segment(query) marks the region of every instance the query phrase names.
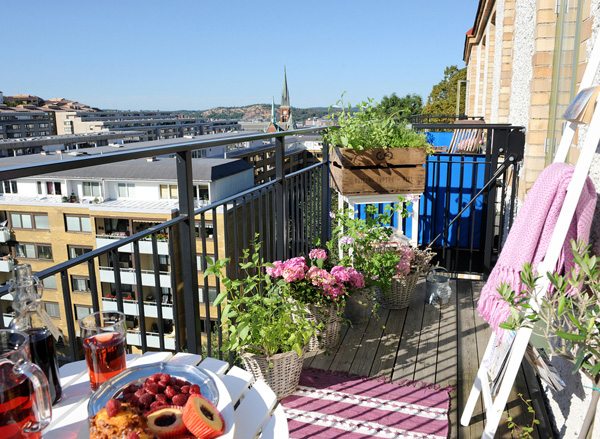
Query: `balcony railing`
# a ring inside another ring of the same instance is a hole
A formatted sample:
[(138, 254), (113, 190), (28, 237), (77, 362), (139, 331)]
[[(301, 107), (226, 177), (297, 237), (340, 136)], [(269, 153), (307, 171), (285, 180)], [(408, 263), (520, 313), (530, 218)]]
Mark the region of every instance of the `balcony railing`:
[[(128, 332), (143, 351), (150, 349), (169, 349), (222, 357), (221, 307), (212, 305), (210, 300), (200, 301), (200, 294), (220, 293), (221, 285), (218, 278), (201, 276), (209, 258), (229, 257), (228, 276), (237, 276), (238, 261), (243, 249), (248, 248), (256, 235), (263, 244), (261, 251), (264, 258), (271, 261), (308, 253), (318, 240), (325, 243), (330, 233), (329, 214), (331, 201), (328, 147), (323, 147), (322, 160), (294, 172), (285, 172), (285, 136), (320, 132), (328, 128), (312, 128), (285, 132), (247, 135), (140, 149), (118, 150), (110, 154), (77, 157), (67, 161), (0, 168), (0, 181), (159, 155), (175, 155), (177, 163), (179, 211), (174, 218), (128, 236), (96, 236), (97, 249), (36, 273), (42, 279), (56, 275), (60, 276), (67, 332), (65, 339), (70, 359), (81, 358), (81, 342), (78, 338), (69, 276), (72, 269), (87, 267), (93, 310), (115, 309), (137, 318), (137, 328)], [(432, 244), (438, 251), (440, 262), (452, 270), (488, 272), (514, 216), (518, 171), (523, 155), (522, 128), (505, 125), (474, 125), (486, 132), (484, 154), (435, 154), (428, 159), (426, 192), (421, 199), (419, 242), (423, 245)], [(192, 150), (265, 139), (275, 139), (275, 172), (271, 180), (216, 202), (197, 208), (193, 201)], [(102, 297), (100, 285), (101, 280), (114, 284), (115, 298)], [(170, 276), (160, 272), (160, 255), (169, 255)], [(131, 253), (132, 268), (120, 268), (120, 255), (124, 252)], [(455, 125), (416, 125), (420, 129), (457, 129)], [(172, 303), (163, 304), (161, 287), (170, 288)], [(127, 300), (122, 285), (133, 285), (135, 299)], [(173, 319), (174, 331), (164, 321)], [(7, 287), (1, 287), (0, 297), (7, 294)], [(155, 301), (148, 301), (149, 289)], [(150, 325), (145, 318), (157, 319)], [(468, 170), (471, 183), (466, 186)], [(470, 128), (467, 123), (459, 128)]]
[[(328, 238), (330, 197), (327, 152), (323, 160), (292, 173), (285, 174), (285, 136), (320, 133), (323, 127), (276, 133), (245, 135), (180, 144), (125, 150), (99, 156), (82, 156), (66, 161), (1, 168), (0, 179), (9, 180), (52, 172), (163, 155), (176, 156), (179, 211), (174, 218), (128, 236), (97, 236), (97, 249), (36, 273), (42, 279), (55, 275), (60, 276), (67, 331), (66, 342), (70, 359), (81, 358), (81, 342), (78, 338), (74, 310), (69, 274), (74, 267), (87, 266), (93, 311), (113, 308), (138, 317), (138, 327), (128, 333), (142, 349), (169, 349), (222, 357), (221, 306), (214, 307), (208, 299), (201, 304), (199, 290), (208, 292), (215, 288), (217, 295), (221, 287), (219, 279), (200, 276), (206, 268), (207, 257), (231, 257), (228, 275), (235, 276), (242, 249), (247, 248), (257, 234), (263, 243), (262, 253), (267, 260), (281, 259), (307, 252), (318, 239), (323, 241)], [(222, 145), (275, 138), (275, 175), (270, 181), (221, 200), (197, 208), (193, 198), (192, 151)], [(101, 296), (99, 279), (108, 274), (116, 292), (115, 301)], [(119, 252), (132, 252), (133, 269), (120, 268)], [(171, 277), (160, 272), (159, 254), (168, 254)], [(123, 284), (134, 284), (135, 302), (124, 299)], [(151, 254), (153, 270), (142, 270), (141, 254)], [(171, 288), (172, 304), (163, 304), (161, 287)], [(144, 286), (152, 288), (154, 303), (149, 306), (142, 292)], [(175, 329), (171, 335), (167, 335), (164, 319), (173, 319)], [(157, 319), (155, 331), (147, 329), (146, 317)], [(7, 286), (0, 288), (0, 296), (7, 294)], [(212, 229), (213, 238), (208, 238), (207, 229)], [(99, 266), (106, 265), (107, 257), (113, 267)], [(196, 223), (201, 233), (196, 238)]]

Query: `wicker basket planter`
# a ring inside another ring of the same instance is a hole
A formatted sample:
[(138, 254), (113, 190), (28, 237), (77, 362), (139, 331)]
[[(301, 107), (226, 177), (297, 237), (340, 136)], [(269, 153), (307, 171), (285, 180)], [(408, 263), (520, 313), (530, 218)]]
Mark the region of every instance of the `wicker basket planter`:
[(269, 357), (248, 353), (241, 354), (240, 357), (245, 369), (252, 373), (255, 379), (260, 379), (266, 382), (276, 395), (279, 400), (293, 393), (298, 385), (303, 364), (303, 356), (299, 357), (295, 351), (290, 351)]
[(368, 321), (373, 311), (373, 298), (377, 295), (378, 287), (368, 287), (357, 291), (352, 294), (346, 299), (345, 316), (353, 325), (359, 325)]
[(323, 329), (318, 331), (310, 340), (307, 350), (309, 352), (321, 351), (323, 350), (328, 351), (338, 346), (341, 339), (341, 329), (343, 320), (341, 316), (342, 312), (342, 305), (339, 303), (333, 303), (327, 306), (320, 306), (310, 305), (309, 309), (312, 316), (311, 318), (314, 322), (323, 324)]
[(403, 277), (393, 277), (391, 289), (387, 291), (379, 291), (378, 298), (379, 302), (383, 308), (390, 309), (402, 309), (408, 307), (412, 299), (416, 285), (420, 276), (420, 272), (415, 272)]

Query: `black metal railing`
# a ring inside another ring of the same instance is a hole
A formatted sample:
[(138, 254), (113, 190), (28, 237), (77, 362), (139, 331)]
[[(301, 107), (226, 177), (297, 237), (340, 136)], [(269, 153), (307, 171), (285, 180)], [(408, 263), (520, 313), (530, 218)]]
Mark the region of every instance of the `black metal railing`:
[[(211, 299), (220, 292), (221, 285), (218, 278), (202, 275), (210, 258), (229, 257), (228, 276), (236, 276), (239, 258), (243, 249), (249, 247), (255, 236), (263, 243), (263, 256), (270, 261), (306, 253), (317, 240), (328, 240), (330, 198), (327, 151), (323, 152), (323, 161), (285, 175), (285, 136), (323, 132), (323, 127), (267, 134), (243, 135), (188, 143), (129, 150), (100, 155), (93, 155), (48, 163), (0, 168), (0, 181), (139, 158), (172, 155), (176, 157), (179, 209), (173, 219), (149, 227), (130, 236), (119, 237), (113, 242), (38, 272), (39, 279), (60, 275), (67, 331), (64, 349), (66, 360), (82, 359), (81, 344), (77, 334), (73, 298), (69, 276), (75, 267), (86, 266), (93, 311), (114, 307), (123, 313), (126, 306), (135, 306), (136, 329), (127, 333), (139, 334), (141, 351), (153, 348), (190, 352), (222, 357), (221, 306), (212, 306)], [(273, 180), (194, 210), (192, 166), (192, 150), (269, 138), (275, 138), (275, 175)], [(158, 242), (166, 234), (168, 238), (168, 253), (170, 264), (170, 289), (172, 298), (163, 304)], [(101, 306), (100, 300), (108, 292), (99, 290), (97, 267), (107, 262), (112, 268), (111, 293)], [(140, 242), (151, 240), (151, 266), (142, 269)], [(154, 304), (149, 305), (144, 294), (143, 275), (147, 275), (153, 272), (152, 292)], [(122, 268), (119, 256), (123, 252), (132, 253), (132, 268)], [(133, 275), (134, 279), (132, 292), (124, 292), (124, 276)], [(151, 311), (157, 320), (150, 329), (146, 326), (146, 311)], [(0, 287), (0, 297), (8, 293), (8, 286)], [(158, 337), (158, 345), (149, 343)], [(212, 233), (206, 233), (208, 222)]]
[(464, 121), (473, 120), (479, 120), (483, 121), (485, 119), (481, 116), (469, 116), (462, 114), (458, 115), (450, 114), (421, 114), (417, 115), (414, 115), (409, 118), (409, 121), (413, 124), (449, 124), (454, 122), (458, 120)]
[(435, 124), (414, 124), (415, 129), (429, 131), (481, 130), (482, 153), (437, 153), (428, 157), (426, 167), (426, 188), (420, 205), (420, 244), (432, 246), (437, 252), (440, 264), (451, 271), (489, 273), (496, 260), (515, 215), (518, 192), (518, 177), (524, 151), (524, 128), (507, 124)]
[[(109, 154), (67, 158), (56, 162), (0, 168), (0, 181), (147, 157), (174, 155), (176, 159), (179, 209), (174, 218), (148, 227), (130, 236), (117, 236), (113, 242), (37, 273), (40, 278), (60, 275), (67, 331), (64, 351), (68, 360), (82, 358), (81, 342), (78, 338), (70, 276), (76, 267), (86, 266), (93, 310), (106, 309), (129, 310), (135, 321), (129, 335), (138, 337), (141, 350), (155, 349), (193, 352), (222, 358), (221, 306), (212, 306), (211, 300), (221, 291), (220, 279), (202, 276), (210, 258), (230, 257), (227, 275), (238, 276), (238, 261), (244, 248), (248, 248), (257, 234), (263, 244), (261, 250), (265, 259), (271, 261), (307, 253), (317, 241), (326, 242), (330, 233), (329, 215), (331, 200), (329, 173), (329, 149), (323, 147), (323, 161), (286, 173), (285, 163), (285, 136), (322, 132), (324, 127), (276, 133), (233, 136), (188, 143), (118, 151)], [(429, 157), (426, 166), (426, 190), (421, 199), (419, 242), (434, 248), (442, 265), (453, 271), (488, 273), (500, 249), (515, 212), (519, 169), (523, 156), (523, 128), (503, 124), (462, 123), (459, 127), (453, 124), (414, 125), (419, 130), (442, 130), (471, 129), (484, 130), (482, 154), (454, 154), (438, 153)], [(210, 204), (195, 208), (193, 196), (192, 151), (202, 148), (275, 138), (275, 172), (269, 181)], [(170, 296), (164, 301), (160, 255), (164, 235), (168, 236), (169, 280)], [(105, 290), (98, 277), (108, 275), (99, 266), (111, 266), (111, 291)], [(130, 265), (122, 268), (120, 256), (124, 251), (131, 254)], [(0, 297), (8, 292), (6, 287), (0, 287)], [(142, 266), (142, 254), (150, 254), (150, 263), (146, 257)], [(152, 324), (147, 316), (157, 319)]]

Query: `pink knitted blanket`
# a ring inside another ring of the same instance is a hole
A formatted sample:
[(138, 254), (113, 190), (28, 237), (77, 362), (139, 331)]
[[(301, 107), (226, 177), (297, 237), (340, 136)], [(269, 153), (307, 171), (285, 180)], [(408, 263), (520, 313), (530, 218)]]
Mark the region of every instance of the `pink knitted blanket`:
[[(522, 207), (519, 211), (497, 262), (481, 292), (481, 296), (478, 305), (478, 312), (490, 325), (494, 331), (498, 330), (499, 324), (507, 320), (510, 312), (508, 306), (498, 293), (497, 288), (503, 283), (508, 283), (514, 291), (522, 291), (520, 275), (523, 266), (527, 261), (535, 266), (544, 258), (561, 208), (566, 197), (568, 185), (575, 169), (569, 164), (556, 163), (549, 166), (542, 172), (529, 192)], [(572, 268), (573, 262), (570, 245), (571, 240), (581, 240), (588, 243), (597, 197), (593, 183), (588, 177), (577, 206), (573, 220), (567, 234), (556, 269), (562, 272)]]

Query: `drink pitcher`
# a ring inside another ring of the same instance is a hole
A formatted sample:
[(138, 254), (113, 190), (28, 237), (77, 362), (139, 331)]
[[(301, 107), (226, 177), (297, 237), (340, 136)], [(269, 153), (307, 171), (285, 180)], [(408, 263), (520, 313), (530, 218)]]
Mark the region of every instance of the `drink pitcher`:
[(52, 404), (48, 382), (45, 375), (40, 368), (31, 362), (28, 334), (10, 329), (1, 329), (0, 334), (0, 438), (5, 439), (36, 438), (41, 437), (41, 431), (50, 423), (52, 414)]

